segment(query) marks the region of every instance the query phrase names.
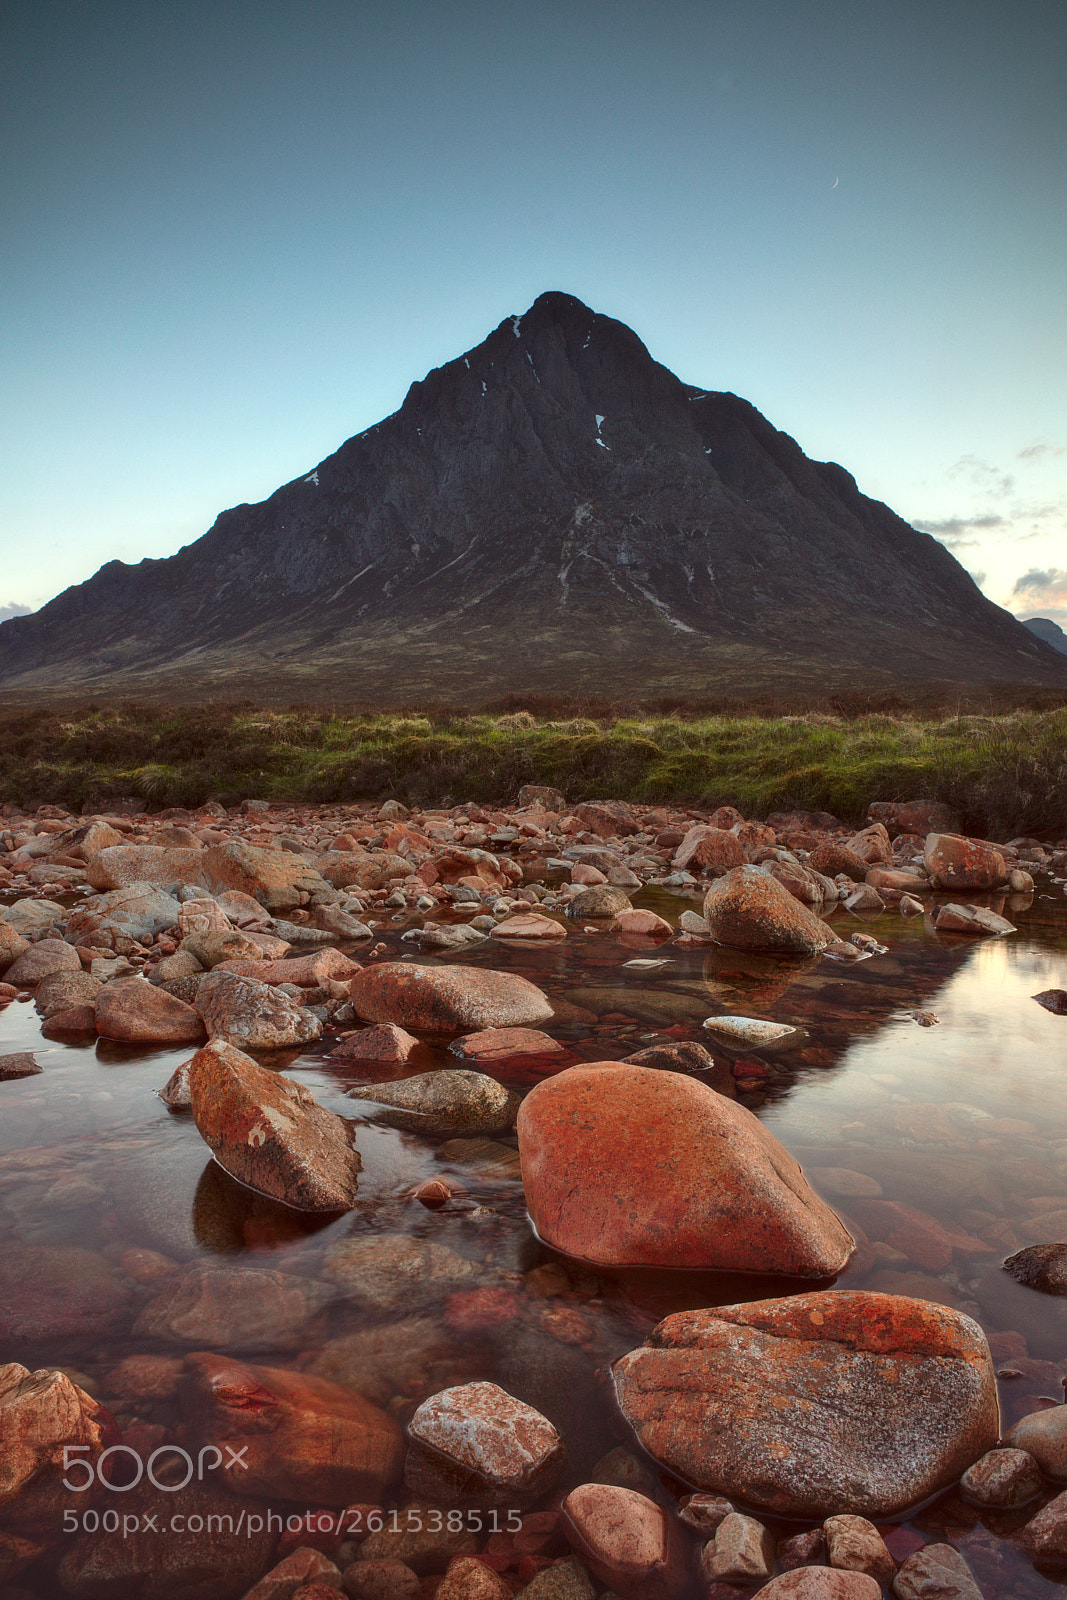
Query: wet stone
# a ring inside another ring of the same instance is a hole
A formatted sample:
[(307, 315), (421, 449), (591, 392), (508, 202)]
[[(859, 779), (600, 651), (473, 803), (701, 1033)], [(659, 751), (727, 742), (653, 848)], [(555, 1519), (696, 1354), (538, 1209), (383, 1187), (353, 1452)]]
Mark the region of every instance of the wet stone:
[(1022, 1448), (999, 1448), (986, 1453), (963, 1474), (960, 1487), (963, 1494), (967, 1499), (985, 1507), (1003, 1509), (1027, 1504), (1038, 1496), (1042, 1489), (1041, 1472), (1033, 1456)]

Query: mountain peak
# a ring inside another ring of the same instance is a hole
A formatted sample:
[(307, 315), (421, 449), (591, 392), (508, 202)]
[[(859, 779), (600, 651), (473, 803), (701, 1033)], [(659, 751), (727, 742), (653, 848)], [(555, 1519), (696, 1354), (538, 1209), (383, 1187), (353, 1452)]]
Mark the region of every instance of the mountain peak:
[(13, 618), (0, 631), (0, 686), (25, 692), (50, 687), (177, 693), (209, 682), (212, 692), (330, 695), (384, 701), (485, 697), (511, 689), (651, 695), (856, 686), (887, 686), (910, 677), (955, 683), (1063, 682), (1067, 662), (982, 595), (944, 547), (862, 494), (845, 468), (810, 461), (795, 442), (735, 395), (689, 387), (655, 361), (632, 329), (558, 290), (500, 323), (481, 345), (414, 382), (400, 411), (351, 440), (262, 503), (224, 511), (208, 533), (173, 557), (132, 567), (114, 562), (31, 617)]

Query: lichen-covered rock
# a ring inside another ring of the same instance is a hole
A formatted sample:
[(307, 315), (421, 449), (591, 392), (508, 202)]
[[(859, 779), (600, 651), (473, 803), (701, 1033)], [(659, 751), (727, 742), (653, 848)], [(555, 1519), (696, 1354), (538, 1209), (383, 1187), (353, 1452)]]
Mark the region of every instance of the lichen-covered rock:
[(832, 1275), (842, 1268), (854, 1249), (852, 1238), (831, 1209), (809, 1187), (798, 1165), (751, 1112), (692, 1078), (616, 1061), (573, 1067), (537, 1084), (524, 1100), (517, 1121), (523, 1180), (531, 1219), (545, 1242), (571, 1255), (600, 1264), (711, 1268), (813, 1277)]
[[(95, 1464), (104, 1450), (119, 1441), (119, 1429), (110, 1414), (61, 1371), (43, 1369), (32, 1372), (16, 1362), (0, 1366), (0, 1521), (6, 1528), (55, 1535), (63, 1528), (63, 1511), (90, 1503), (81, 1491), (93, 1482)], [(77, 1490), (66, 1490), (62, 1479), (69, 1476), (67, 1462), (76, 1458), (85, 1464), (76, 1476)]]
[(1007, 882), (1008, 871), (1004, 856), (997, 848), (983, 841), (946, 833), (929, 833), (925, 839), (924, 862), (932, 887), (945, 890), (985, 891), (1002, 886)]
[(833, 931), (775, 879), (754, 866), (741, 866), (727, 873), (710, 886), (704, 898), (703, 914), (711, 936), (716, 942), (737, 949), (803, 955), (817, 954), (835, 940)]
[(867, 1290), (817, 1293), (671, 1315), (655, 1329), (646, 1345), (619, 1359), (613, 1367), (619, 1404), (645, 1449), (670, 1472), (701, 1489), (726, 1495), (778, 1516), (819, 1518), (846, 1512), (876, 1518), (896, 1515), (958, 1480), (962, 1472), (998, 1441), (999, 1425), (995, 1378), (988, 1347), (978, 1324), (947, 1307)]
[(197, 989), (195, 1007), (211, 1040), (224, 1040), (240, 1048), (266, 1050), (291, 1047), (322, 1037), (322, 1024), (317, 1017), (274, 985), (217, 968), (202, 979)]

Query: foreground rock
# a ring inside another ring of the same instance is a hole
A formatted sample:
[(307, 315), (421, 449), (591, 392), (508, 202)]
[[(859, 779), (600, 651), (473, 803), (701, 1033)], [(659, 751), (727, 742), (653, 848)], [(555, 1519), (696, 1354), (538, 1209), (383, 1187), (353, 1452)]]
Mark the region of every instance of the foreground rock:
[(1016, 928), (1006, 919), (986, 907), (949, 903), (940, 908), (935, 920), (935, 926), (938, 931), (971, 934), (1000, 936), (1017, 932)]
[(361, 1159), (353, 1145), (349, 1126), (340, 1118), (319, 1106), (307, 1088), (282, 1075), (268, 1071), (227, 1042), (216, 1041), (196, 1053), (188, 1067), (188, 1088), (192, 1113), (199, 1131), (224, 1169), (250, 1188), (304, 1211), (348, 1210), (355, 1202)]
[(669, 1317), (654, 1330), (647, 1345), (619, 1359), (613, 1367), (618, 1402), (645, 1449), (665, 1468), (705, 1491), (723, 1494), (776, 1515), (818, 1518), (845, 1512), (874, 1518), (894, 1516), (957, 1481), (964, 1470), (998, 1442), (999, 1424), (995, 1377), (982, 1329), (961, 1313), (925, 1302), (873, 1292), (844, 1290), (682, 1313)]
[(486, 1075), (473, 1071), (444, 1069), (384, 1085), (362, 1085), (345, 1091), (350, 1098), (370, 1102), (380, 1107), (375, 1119), (400, 1129), (427, 1134), (496, 1133), (507, 1131), (514, 1123), (521, 1098)]
[(75, 1476), (79, 1489), (87, 1482), (103, 1450), (119, 1441), (119, 1430), (110, 1414), (59, 1370), (31, 1371), (15, 1362), (0, 1367), (0, 1521), (5, 1527), (54, 1536), (62, 1529), (64, 1509), (87, 1503), (82, 1493), (65, 1489), (62, 1481), (67, 1474), (66, 1461), (78, 1457), (86, 1467)]
[(853, 1240), (832, 1210), (812, 1192), (796, 1162), (750, 1112), (690, 1077), (615, 1061), (571, 1068), (536, 1085), (523, 1102), (516, 1124), (529, 1215), (543, 1240), (559, 1250), (598, 1264), (712, 1268), (818, 1277), (839, 1272), (853, 1252)]
[(376, 1502), (400, 1474), (404, 1446), (399, 1428), (389, 1416), (353, 1390), (308, 1374), (238, 1362), (222, 1355), (196, 1354), (189, 1357), (186, 1409), (198, 1435), (219, 1448), (225, 1460), (239, 1451), (243, 1469), (220, 1475), (220, 1481), (234, 1493), (279, 1497), (311, 1504), (341, 1506), (357, 1502)]
[(476, 1382), (445, 1390), (424, 1400), (408, 1424), (409, 1445), (404, 1470), (405, 1484), (414, 1495), (449, 1504), (456, 1502), (496, 1507), (532, 1505), (554, 1486), (565, 1466), (565, 1451), (557, 1431), (545, 1417), (491, 1382)]
[(636, 1491), (612, 1485), (586, 1483), (572, 1490), (562, 1504), (565, 1532), (575, 1551), (602, 1583), (627, 1600), (680, 1600), (690, 1589), (689, 1547), (679, 1523), (662, 1508)]
[(532, 1026), (550, 1019), (554, 1011), (546, 996), (533, 984), (512, 973), (456, 965), (436, 967), (390, 962), (364, 969), (349, 982), (351, 1005), (361, 1019), (375, 1023), (392, 1022), (406, 1029), (431, 1032), (453, 1032), (480, 1029)]
[(763, 952), (777, 952), (802, 956), (816, 954), (833, 942), (836, 936), (825, 923), (792, 895), (786, 887), (755, 866), (741, 866), (730, 871), (710, 886), (704, 898), (703, 914), (711, 936), (717, 943), (738, 949)]

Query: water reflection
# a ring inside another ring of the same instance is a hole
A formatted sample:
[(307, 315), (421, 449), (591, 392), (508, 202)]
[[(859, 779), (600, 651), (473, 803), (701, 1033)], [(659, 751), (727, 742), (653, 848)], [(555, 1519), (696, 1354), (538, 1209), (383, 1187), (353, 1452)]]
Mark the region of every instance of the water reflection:
[[(0, 1218), (6, 1249), (0, 1272), (0, 1359), (74, 1367), (106, 1395), (109, 1374), (126, 1354), (183, 1355), (179, 1314), (161, 1301), (160, 1282), (181, 1283), (181, 1317), (206, 1304), (203, 1273), (242, 1272), (210, 1306), (216, 1314), (237, 1281), (279, 1298), (277, 1338), (265, 1327), (262, 1357), (366, 1386), (402, 1420), (425, 1393), (473, 1377), (492, 1378), (557, 1423), (581, 1472), (616, 1443), (618, 1422), (601, 1373), (667, 1312), (791, 1292), (788, 1281), (703, 1273), (595, 1272), (542, 1246), (526, 1221), (514, 1138), (427, 1140), (374, 1125), (371, 1105), (346, 1099), (343, 1090), (384, 1074), (360, 1062), (326, 1057), (332, 1043), (270, 1061), (307, 1085), (325, 1107), (358, 1120), (363, 1167), (357, 1209), (341, 1218), (303, 1216), (241, 1187), (212, 1161), (189, 1116), (168, 1111), (156, 1092), (190, 1052), (43, 1042), (33, 1006), (13, 1003), (0, 1011), (0, 1053), (34, 1049), (45, 1072), (0, 1085)], [(549, 1030), (577, 1060), (617, 1059), (656, 1044), (699, 1042), (853, 1230), (860, 1247), (837, 1285), (886, 1289), (959, 1306), (983, 1323), (1002, 1374), (1001, 1403), (1009, 1423), (1043, 1394), (1061, 1400), (1067, 1302), (1022, 1287), (1000, 1269), (1004, 1256), (1028, 1244), (1067, 1239), (1067, 1021), (1033, 1002), (1036, 991), (1067, 987), (1067, 899), (1040, 895), (1005, 907), (1019, 934), (981, 941), (937, 935), (929, 918), (834, 919), (842, 935), (872, 929), (888, 953), (852, 963), (777, 959), (706, 947), (629, 941), (568, 927), (568, 940), (518, 948), (493, 941), (461, 951), (457, 961), (517, 970), (549, 993), (560, 1009)], [(369, 1238), (430, 1244), (452, 1260), (423, 1296), (376, 1307), (343, 1288), (332, 1265), (343, 1242)], [(767, 1048), (735, 1047), (702, 1031), (703, 1018), (725, 1012), (787, 1022), (799, 1031)], [(426, 1178), (444, 1175), (454, 1196), (442, 1210), (428, 1213), (413, 1197)], [(457, 1064), (442, 1040), (431, 1040), (398, 1076)], [(136, 1406), (137, 1418), (170, 1428), (179, 1421), (173, 1398)], [(634, 899), (676, 921), (679, 899), (650, 890)], [(1002, 1558), (1040, 1595), (1043, 1581), (1011, 1550)], [(387, 937), (386, 960), (410, 954), (401, 923)], [(72, 1315), (90, 1283), (103, 1320)], [(469, 1279), (456, 1280), (456, 1258), (470, 1266)], [(666, 965), (626, 967), (643, 957)]]

